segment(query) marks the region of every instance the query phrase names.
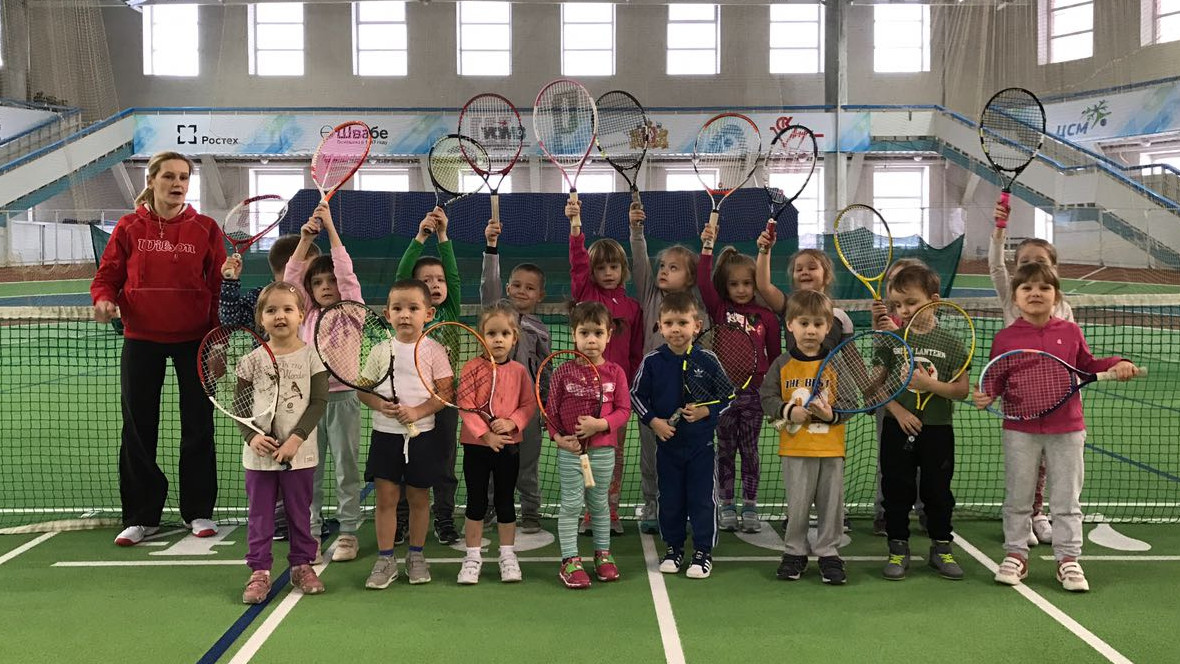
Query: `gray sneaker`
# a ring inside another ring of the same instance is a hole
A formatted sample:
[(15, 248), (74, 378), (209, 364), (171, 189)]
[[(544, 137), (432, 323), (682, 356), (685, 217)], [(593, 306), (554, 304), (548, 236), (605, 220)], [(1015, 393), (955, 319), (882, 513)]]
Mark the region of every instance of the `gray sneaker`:
[(521, 533), (526, 534), (532, 534), (539, 533), (542, 529), (542, 527), (538, 517), (528, 516), (522, 518), (519, 525)]
[(719, 517), (718, 526), (721, 531), (730, 532), (734, 532), (738, 530), (738, 516), (736, 508), (733, 504), (728, 504), (721, 507)]
[(757, 533), (761, 531), (762, 527), (762, 523), (759, 517), (756, 507), (752, 505), (745, 505), (742, 510), (741, 519), (742, 531), (746, 533)]
[(422, 552), (412, 551), (407, 555), (407, 574), (411, 585), (423, 584), (431, 582), (430, 570), (429, 566)]
[(944, 578), (954, 580), (961, 580), (965, 577), (961, 567), (954, 559), (951, 542), (947, 541), (933, 541), (929, 551), (928, 564)]
[(910, 564), (910, 549), (908, 541), (904, 540), (889, 540), (888, 544), (889, 548), (889, 556), (888, 561), (883, 569), (883, 575), (886, 579), (893, 580), (901, 580), (905, 578)]
[(379, 556), (372, 569), (372, 570), (365, 583), (365, 587), (369, 589), (386, 589), (392, 582), (398, 578), (398, 562), (396, 556)]

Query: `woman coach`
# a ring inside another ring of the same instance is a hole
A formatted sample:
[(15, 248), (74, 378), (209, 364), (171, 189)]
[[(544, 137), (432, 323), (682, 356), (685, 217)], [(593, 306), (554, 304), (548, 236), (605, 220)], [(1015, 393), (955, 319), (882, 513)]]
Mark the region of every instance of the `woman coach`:
[(161, 393), (167, 361), (171, 358), (179, 386), (181, 430), (179, 472), (181, 516), (196, 536), (209, 537), (218, 531), (212, 519), (217, 490), (212, 405), (205, 396), (197, 372), (198, 347), (205, 333), (216, 325), (217, 300), (221, 278), (219, 270), (227, 255), (220, 229), (213, 220), (198, 213), (185, 203), (194, 163), (175, 151), (154, 154), (147, 169), (147, 185), (136, 200), (136, 210), (117, 221), (91, 287), (95, 319), (103, 324), (119, 314), (125, 330), (120, 372), (123, 423), (119, 467), (123, 530), (114, 541), (120, 546), (132, 546), (158, 530), (169, 484), (156, 461)]

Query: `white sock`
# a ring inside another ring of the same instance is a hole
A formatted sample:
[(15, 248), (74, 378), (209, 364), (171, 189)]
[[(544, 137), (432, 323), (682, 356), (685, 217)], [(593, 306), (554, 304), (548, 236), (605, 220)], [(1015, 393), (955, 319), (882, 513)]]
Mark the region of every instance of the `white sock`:
[(514, 545), (501, 545), (499, 549), (500, 553), (500, 559), (502, 560), (515, 557), (516, 556), (514, 548)]
[(482, 560), (481, 547), (478, 546), (474, 547), (466, 547), (466, 558), (474, 560)]

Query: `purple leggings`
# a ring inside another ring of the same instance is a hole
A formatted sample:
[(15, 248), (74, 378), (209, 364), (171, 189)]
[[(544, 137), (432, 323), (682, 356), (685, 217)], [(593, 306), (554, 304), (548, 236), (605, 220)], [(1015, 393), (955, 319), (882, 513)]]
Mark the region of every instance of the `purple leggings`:
[(760, 478), (760, 462), (758, 444), (763, 415), (757, 390), (747, 389), (739, 392), (727, 410), (721, 414), (717, 428), (717, 440), (718, 444), (717, 463), (720, 498), (722, 502), (734, 501), (735, 464), (737, 453), (741, 454), (742, 468), (742, 496), (745, 501), (756, 502)]
[(288, 561), (292, 567), (311, 563), (315, 557), (319, 544), (318, 537), (313, 537), (310, 531), (310, 510), (315, 467), (286, 471), (267, 471), (245, 470), (248, 502), (248, 547), (246, 562), (251, 570), (270, 570), (273, 562), (272, 549), (272, 540), (275, 530), (275, 514), (280, 488), (288, 526), (290, 547)]

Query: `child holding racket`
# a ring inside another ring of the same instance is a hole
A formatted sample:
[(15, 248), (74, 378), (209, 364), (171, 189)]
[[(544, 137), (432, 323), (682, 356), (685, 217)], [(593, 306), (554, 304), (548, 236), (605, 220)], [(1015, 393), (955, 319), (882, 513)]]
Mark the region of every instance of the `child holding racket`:
[[(398, 280), (418, 279), (427, 285), (433, 314), (425, 323), (425, 328), (438, 322), (459, 320), (462, 284), (453, 246), (447, 235), (448, 218), (444, 210), (437, 206), (420, 221), (418, 233), (401, 257), (396, 274)], [(455, 498), (458, 482), (455, 471), (457, 452), (458, 414), (454, 409), (444, 409), (436, 415), (437, 427), (441, 432), (445, 453), (444, 468), (436, 486), (432, 488), (434, 496), (434, 530), (439, 544), (450, 545), (460, 540), (454, 525)], [(432, 235), (437, 238), (438, 257), (422, 256), (425, 242)], [(405, 524), (408, 512), (405, 501), (399, 506), (400, 522)], [(401, 541), (405, 532), (399, 532), (397, 539)]]
[[(685, 246), (678, 244), (667, 247), (656, 255), (657, 270), (653, 273), (643, 226), (646, 216), (643, 207), (632, 205), (629, 214), (631, 233), (632, 269), (636, 291), (645, 323), (642, 351), (645, 356), (666, 342), (661, 333), (660, 308), (665, 296), (671, 293), (689, 292), (696, 286), (697, 255)], [(644, 502), (640, 516), (639, 531), (650, 534), (658, 533), (659, 525), (656, 516), (657, 484), (656, 465), (657, 446), (656, 437), (649, 426), (641, 422), (639, 428), (641, 489)]]
[[(271, 588), (272, 544), (275, 510), (281, 488), (290, 535), (291, 583), (305, 594), (323, 593), (324, 587), (311, 565), (317, 553), (318, 541), (310, 527), (313, 481), (319, 461), (315, 430), (325, 410), (328, 390), (328, 374), (314, 349), (300, 339), (298, 330), (305, 317), (304, 303), (295, 285), (280, 281), (267, 286), (259, 296), (256, 317), (257, 324), (268, 336), (268, 344), (277, 361), (280, 374), (280, 401), (272, 422), (274, 437), (262, 435), (246, 424), (238, 425), (246, 442), (243, 454), (248, 504), (248, 548), (246, 560), (252, 573), (242, 596), (243, 603), (258, 604), (265, 600)], [(254, 390), (256, 377), (264, 382), (261, 372), (273, 365), (262, 346), (243, 358), (237, 367), (238, 390)], [(256, 392), (255, 404), (265, 400)], [(290, 470), (282, 470), (282, 463), (289, 464)]]
[[(997, 202), (994, 213), (996, 227), (991, 237), (988, 255), (989, 272), (1002, 307), (1002, 313), (1005, 326), (1010, 325), (1021, 316), (1011, 294), (1009, 274), (1004, 258), (1007, 221), (1010, 213), (1010, 206), (1002, 196)], [(1052, 527), (1049, 517), (1043, 513), (1043, 502), (1046, 478), (1045, 463), (1042, 459), (1038, 475), (1036, 491), (1034, 495), (1033, 509), (1027, 541), (1031, 547), (1038, 543), (1047, 544), (1052, 543)], [(1057, 251), (1050, 242), (1038, 238), (1026, 238), (1019, 243), (1015, 252), (1016, 268), (1033, 262), (1048, 265), (1053, 271), (1057, 269)], [(1054, 306), (1053, 316), (1071, 322), (1075, 321), (1071, 308), (1062, 295)]]
[[(604, 352), (605, 358), (621, 367), (627, 377), (633, 376), (643, 356), (643, 314), (640, 303), (626, 294), (625, 285), (629, 275), (626, 253), (618, 242), (610, 238), (597, 239), (587, 250), (581, 226), (572, 222), (580, 217), (581, 202), (572, 200), (566, 203), (565, 214), (571, 221), (570, 247), (571, 275), (571, 294), (575, 302), (594, 301), (602, 303), (618, 326)], [(618, 510), (624, 462), (625, 427), (616, 429), (615, 464), (608, 495), (610, 506), (610, 529), (616, 534), (623, 534), (623, 528), (618, 516)], [(583, 521), (583, 531), (589, 521)]]
[[(519, 336), (513, 348), (512, 358), (527, 369), (531, 380), (535, 380), (541, 361), (550, 354), (551, 335), (547, 326), (536, 313), (537, 307), (545, 298), (545, 275), (542, 269), (533, 263), (521, 263), (511, 269), (506, 289), (507, 299), (518, 315)], [(520, 467), (516, 485), (520, 498), (520, 531), (525, 534), (533, 534), (541, 531), (540, 516), (541, 497), (539, 475), (539, 464), (542, 437), (539, 414), (535, 413), (522, 430), (522, 439), (519, 444)], [(502, 223), (490, 219), (484, 233), (487, 243), (484, 254), (480, 293), (482, 306), (488, 307), (500, 301), (506, 291), (500, 280), (500, 268), (498, 242), (502, 229)]]
[[(910, 562), (909, 517), (920, 495), (927, 518), (927, 531), (931, 540), (928, 562), (944, 579), (961, 580), (964, 573), (953, 557), (951, 524), (954, 498), (951, 488), (954, 466), (953, 401), (964, 399), (969, 392), (968, 369), (949, 382), (945, 379), (964, 363), (970, 352), (959, 339), (935, 329), (929, 332), (907, 337), (916, 358), (924, 358), (943, 373), (942, 380), (930, 376), (926, 370), (914, 370), (910, 388), (930, 397), (919, 419), (916, 393), (908, 390), (887, 404), (881, 435), (879, 456), (882, 475), (883, 504), (890, 557), (882, 572), (887, 580), (900, 580), (906, 577)], [(922, 265), (912, 265), (899, 270), (893, 277), (888, 292), (889, 304), (903, 324), (907, 324), (926, 305), (939, 299), (940, 281), (937, 273)], [(875, 320), (877, 328), (895, 331), (900, 327), (888, 316)], [(920, 470), (921, 484), (916, 480)]]
[[(570, 318), (576, 349), (594, 364), (600, 377), (602, 404), (601, 417), (582, 416), (575, 435), (561, 435), (552, 422), (547, 422), (550, 435), (556, 446), (561, 495), (558, 529), (562, 560), (559, 576), (565, 586), (572, 589), (589, 588), (591, 581), (584, 568), (578, 550), (576, 531), (585, 509), (589, 510), (595, 546), (594, 561), (597, 579), (604, 582), (618, 580), (619, 572), (610, 550), (610, 515), (606, 491), (614, 472), (619, 433), (624, 430), (631, 411), (627, 376), (623, 368), (605, 356), (616, 324), (606, 306), (600, 302), (588, 301), (572, 305)], [(565, 386), (558, 384), (550, 384), (547, 412), (562, 413), (560, 402)], [(595, 487), (585, 487), (580, 458), (584, 440)]]
[[(713, 547), (716, 542), (715, 517), (717, 506), (713, 489), (715, 460), (713, 437), (720, 416), (729, 407), (734, 395), (725, 372), (716, 356), (703, 348), (692, 348), (694, 338), (700, 333), (702, 325), (700, 310), (692, 294), (683, 291), (669, 294), (661, 301), (658, 319), (664, 344), (646, 355), (636, 375), (631, 397), (635, 412), (660, 441), (656, 450), (660, 531), (667, 549), (660, 565), (660, 572), (674, 574), (682, 569), (687, 523), (691, 523), (694, 551), (686, 573), (689, 578), (708, 578), (711, 572)], [(695, 357), (693, 369), (708, 367), (720, 378), (717, 383), (728, 388), (711, 405), (686, 405), (683, 390), (686, 352)], [(675, 426), (668, 420), (678, 411), (682, 414)]]
[[(1050, 479), (1050, 499), (1054, 509), (1054, 534), (1052, 542), (1057, 565), (1057, 577), (1066, 591), (1085, 592), (1090, 588), (1078, 560), (1082, 544), (1082, 516), (1080, 500), (1084, 476), (1083, 452), (1086, 434), (1081, 398), (1074, 393), (1064, 405), (1035, 420), (1019, 421), (1004, 419), (1003, 430), (1006, 487), (1003, 514), (1005, 556), (994, 578), (997, 583), (1016, 586), (1027, 576), (1028, 560), (1027, 524), (1031, 516), (1039, 466), (1043, 456)], [(1059, 279), (1054, 270), (1044, 263), (1032, 262), (1017, 268), (1009, 292), (1021, 317), (997, 334), (991, 346), (991, 358), (1015, 349), (1029, 349), (1045, 351), (1084, 371), (1095, 372), (1110, 370), (1122, 381), (1135, 376), (1136, 366), (1120, 357), (1094, 358), (1078, 324), (1053, 315), (1061, 298)], [(977, 390), (973, 396), (977, 408), (986, 408), (996, 397)]]
[[(480, 316), (478, 330), (496, 364), (493, 389), (488, 411), (497, 417), (490, 421), (477, 412), (461, 411), (462, 427), (459, 440), (463, 447), (463, 472), (468, 498), (464, 533), (467, 552), (457, 579), (460, 585), (477, 584), (482, 566), (481, 544), (483, 521), (488, 508), (487, 499), (489, 480), (494, 478), (494, 501), (500, 541), (500, 576), (503, 583), (522, 581), (521, 569), (514, 550), (516, 518), (514, 496), (520, 464), (519, 449), (525, 427), (536, 418), (537, 405), (533, 391), (533, 381), (525, 367), (512, 359), (513, 350), (521, 336), (517, 312), (511, 305), (502, 302), (484, 309)], [(468, 367), (476, 362), (486, 364), (488, 359), (480, 357), (468, 362)], [(464, 367), (459, 381), (466, 379), (468, 368)]]
[[(846, 583), (844, 561), (839, 557), (837, 547), (842, 533), (845, 451), (845, 427), (839, 414), (832, 411), (830, 400), (821, 396), (808, 404), (820, 366), (829, 351), (823, 344), (833, 323), (832, 301), (819, 290), (798, 290), (786, 300), (786, 318), (789, 335), (794, 338), (795, 345), (771, 364), (760, 390), (761, 405), (766, 416), (805, 426), (781, 428), (779, 445), (788, 509), (785, 550), (776, 574), (781, 580), (798, 580), (807, 567), (809, 510), (815, 504), (818, 520), (817, 539), (810, 548), (818, 558), (822, 582), (835, 585)], [(831, 394), (838, 386), (824, 385), (825, 393)]]
[[(446, 455), (445, 441), (450, 432), (440, 431), (435, 414), (444, 408), (443, 402), (431, 395), (420, 376), (426, 373), (435, 385), (435, 391), (444, 392), (453, 389), (453, 371), (444, 348), (428, 338), (424, 340), (435, 352), (418, 354), (427, 360), (415, 368), (415, 344), (422, 335), (424, 325), (435, 315), (430, 289), (422, 281), (410, 279), (395, 282), (389, 292), (385, 315), (395, 331), (392, 373), (393, 390), (388, 379), (377, 390), (388, 398), (396, 391), (399, 403), (366, 393), (359, 394), (360, 401), (372, 410), (373, 429), (364, 479), (374, 482), (376, 493), (375, 523), (379, 556), (365, 584), (369, 589), (384, 589), (399, 575), (394, 550), (399, 516), (397, 507), (404, 488), (409, 505), (407, 572), (410, 584), (429, 583), (431, 576), (423, 552), (429, 514), (429, 491), (445, 471)], [(370, 357), (389, 357), (383, 349), (371, 352)], [(407, 426), (414, 423), (419, 435), (411, 437)], [(375, 384), (385, 376), (369, 375)]]
[[(792, 291), (815, 290), (828, 295), (835, 280), (834, 266), (829, 256), (820, 250), (807, 248), (793, 253), (788, 260), (788, 272), (792, 278)], [(759, 252), (756, 258), (756, 285), (757, 291), (769, 308), (782, 318), (786, 315), (787, 296), (771, 281), (771, 251), (777, 237), (765, 229), (756, 240)], [(833, 307), (833, 322), (824, 341), (825, 348), (832, 349), (841, 341), (854, 335), (854, 328), (851, 319), (841, 308)], [(788, 334), (786, 340), (788, 350), (793, 347), (794, 338)]]
[[(301, 229), (300, 241), (285, 267), (284, 280), (301, 286), (300, 292), (307, 314), (300, 328), (300, 337), (304, 342), (314, 346), (316, 325), (322, 310), (344, 299), (363, 302), (361, 287), (353, 269), (352, 261), (335, 228), (328, 203), (320, 203)], [(329, 452), (334, 460), (335, 485), (338, 508), (336, 513), (341, 531), (331, 557), (333, 561), (349, 561), (356, 558), (358, 549), (357, 533), (361, 520), (360, 500), (361, 482), (359, 466), (360, 427), (361, 421), (360, 404), (354, 391), (330, 376), (328, 404), (318, 434), (319, 458), (323, 460)], [(318, 539), (321, 535), (323, 523), (324, 475), (325, 463), (317, 465), (312, 502), (312, 530)], [(308, 259), (309, 250), (321, 228), (326, 229), (330, 245), (330, 254)], [(316, 565), (323, 560), (317, 548)]]
[(719, 524), (720, 530), (735, 531), (738, 527), (738, 513), (735, 503), (735, 457), (740, 453), (742, 466), (742, 491), (741, 528), (746, 533), (760, 532), (762, 524), (757, 511), (757, 496), (760, 480), (760, 464), (758, 440), (763, 419), (758, 390), (769, 366), (781, 353), (781, 333), (777, 315), (755, 300), (755, 260), (728, 246), (719, 255), (714, 271), (712, 246), (716, 229), (707, 225), (701, 235), (703, 246), (698, 265), (697, 279), (705, 305), (713, 324), (730, 323), (745, 327), (753, 339), (756, 356), (756, 370), (745, 389), (740, 386), (733, 404), (720, 417), (717, 429), (718, 455), (717, 471), (721, 505)]

